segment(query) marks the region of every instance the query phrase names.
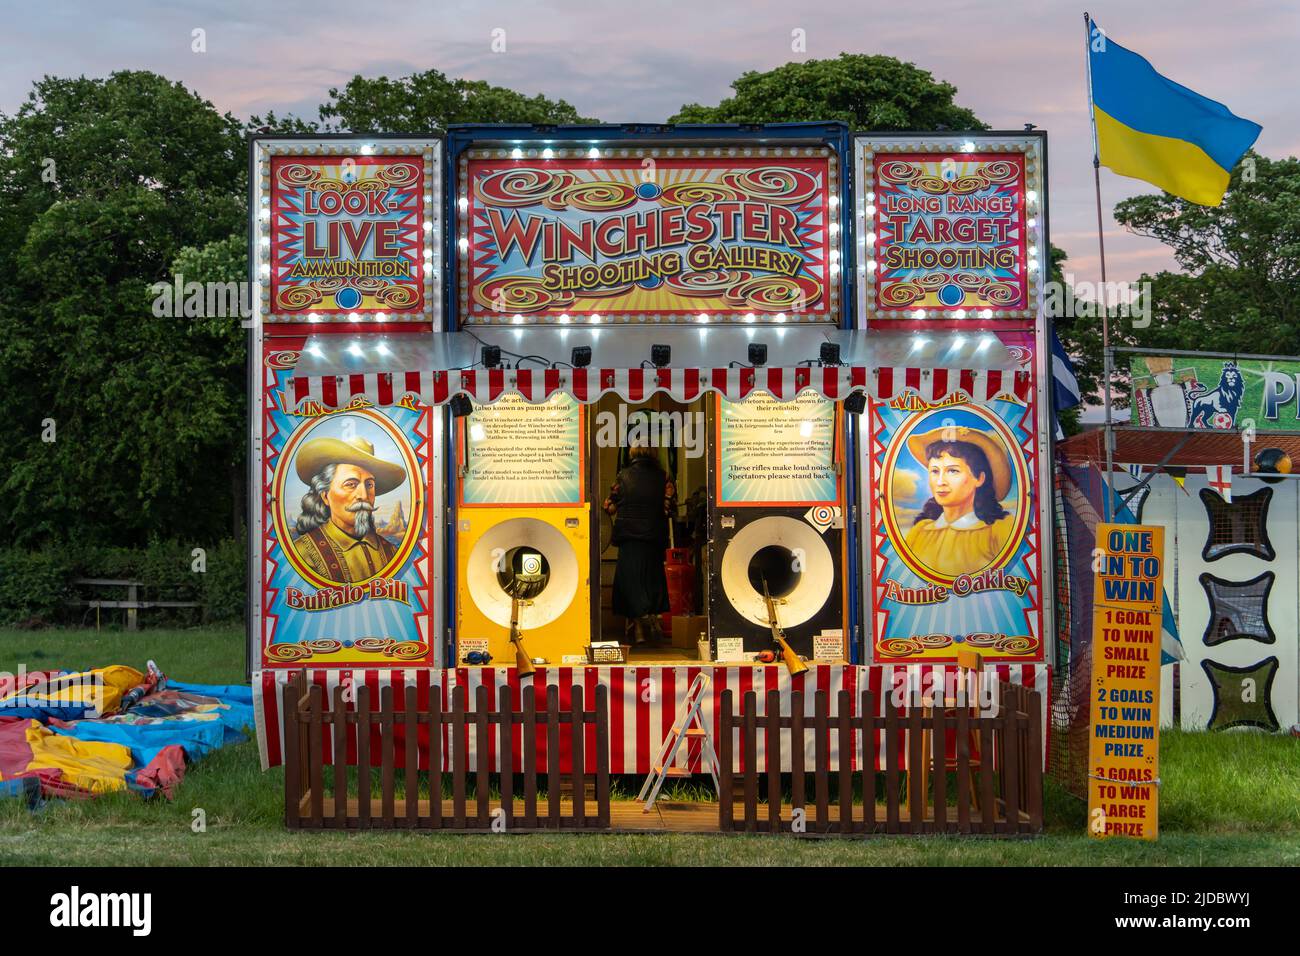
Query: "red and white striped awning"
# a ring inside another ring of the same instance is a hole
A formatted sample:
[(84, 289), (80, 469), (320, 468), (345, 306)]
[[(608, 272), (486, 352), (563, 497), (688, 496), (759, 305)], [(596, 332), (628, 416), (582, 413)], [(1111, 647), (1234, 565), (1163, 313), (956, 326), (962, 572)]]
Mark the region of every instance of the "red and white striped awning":
[(486, 404), (515, 393), (530, 403), (540, 403), (561, 392), (586, 405), (612, 393), (633, 404), (659, 393), (666, 393), (678, 402), (689, 402), (706, 392), (715, 392), (733, 402), (760, 391), (784, 402), (809, 389), (830, 400), (841, 400), (854, 391), (864, 391), (877, 400), (888, 401), (908, 391), (931, 403), (959, 393), (979, 403), (998, 399), (1027, 400), (1032, 385), (1028, 370), (843, 366), (679, 368), (511, 368), (403, 371), (294, 376), (287, 391), (288, 407), (296, 410), (306, 401), (328, 408), (341, 408), (363, 402), (380, 406), (396, 405), (408, 397), (424, 405), (441, 405), (462, 393), (478, 404)]

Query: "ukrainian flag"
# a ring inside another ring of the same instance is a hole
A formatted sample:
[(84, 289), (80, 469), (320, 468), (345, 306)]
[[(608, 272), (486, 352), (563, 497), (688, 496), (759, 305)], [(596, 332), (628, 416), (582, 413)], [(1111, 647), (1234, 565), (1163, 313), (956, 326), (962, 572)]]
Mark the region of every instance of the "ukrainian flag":
[(1090, 32), (1089, 57), (1092, 99), (1100, 163), (1125, 176), (1141, 179), (1184, 199), (1207, 206), (1219, 206), (1229, 183), (1229, 173), (1260, 134), (1260, 125), (1236, 116), (1226, 107), (1160, 75), (1147, 60), (1113, 41), (1098, 29)]

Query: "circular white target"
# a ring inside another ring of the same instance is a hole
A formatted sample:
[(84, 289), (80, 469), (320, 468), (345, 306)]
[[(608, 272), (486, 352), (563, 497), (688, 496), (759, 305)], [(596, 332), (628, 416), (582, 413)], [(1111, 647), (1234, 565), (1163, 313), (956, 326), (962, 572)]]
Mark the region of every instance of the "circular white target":
[(502, 586), (497, 564), (502, 556), (520, 548), (530, 548), (544, 556), (549, 573), (544, 586), (521, 615), (521, 627), (525, 630), (545, 625), (557, 619), (572, 603), (578, 588), (578, 561), (573, 547), (558, 529), (538, 519), (521, 517), (507, 520), (489, 529), (471, 549), (466, 573), (468, 590), (475, 604), (490, 620), (506, 628), (510, 627), (511, 597)]
[(773, 597), (785, 599), (778, 607), (779, 622), (785, 627), (795, 626), (812, 618), (825, 604), (832, 590), (835, 572), (832, 555), (821, 535), (809, 523), (787, 516), (765, 516), (743, 527), (726, 546), (721, 560), (720, 577), (723, 590), (732, 606), (745, 618), (762, 627), (768, 627), (767, 612), (760, 586), (765, 577)]

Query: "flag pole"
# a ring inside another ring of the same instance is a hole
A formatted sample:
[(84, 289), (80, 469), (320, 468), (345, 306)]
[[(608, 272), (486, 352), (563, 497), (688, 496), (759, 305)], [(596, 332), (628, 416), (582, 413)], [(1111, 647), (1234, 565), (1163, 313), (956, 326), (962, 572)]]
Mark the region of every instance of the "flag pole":
[(1103, 213), (1101, 200), (1099, 148), (1093, 98), (1091, 64), (1092, 22), (1086, 11), (1084, 15), (1085, 37), (1085, 57), (1089, 116), (1093, 143), (1093, 161), (1101, 282), (1097, 302), (1101, 310), (1103, 339), (1103, 399), (1104, 417), (1103, 434), (1105, 449), (1105, 474), (1104, 479), (1106, 490), (1103, 505), (1104, 520), (1108, 522), (1112, 521), (1113, 439), (1111, 416), (1111, 381), (1113, 373), (1113, 361), (1110, 344), (1108, 307), (1106, 303), (1107, 278), (1104, 239)]

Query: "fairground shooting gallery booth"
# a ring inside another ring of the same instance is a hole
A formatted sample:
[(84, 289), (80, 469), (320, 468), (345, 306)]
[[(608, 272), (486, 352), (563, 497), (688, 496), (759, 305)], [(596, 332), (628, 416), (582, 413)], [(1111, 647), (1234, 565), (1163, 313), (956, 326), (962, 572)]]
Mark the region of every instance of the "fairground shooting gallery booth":
[[(1047, 693), (1052, 601), (1045, 494), (1049, 436), (1041, 284), (1046, 262), (1045, 137), (1040, 133), (853, 136), (839, 123), (766, 126), (453, 127), (445, 137), (255, 139), (251, 154), (252, 268), (261, 288), (253, 379), (250, 657), (264, 763), (283, 759), (277, 687), (298, 670), (319, 686), (415, 687), (419, 697), (487, 687), (490, 701), (556, 688), (609, 689), (611, 772), (645, 773), (693, 679), (709, 676), (706, 721), (722, 689), (776, 691), (784, 709), (796, 690), (882, 694), (901, 680), (943, 679), (966, 648), (999, 678)], [(656, 646), (635, 645), (615, 607), (613, 580), (620, 550), (604, 503), (635, 445), (649, 447), (675, 488), (664, 518), (670, 605)]]

